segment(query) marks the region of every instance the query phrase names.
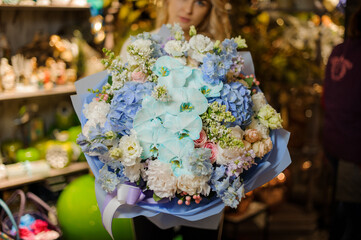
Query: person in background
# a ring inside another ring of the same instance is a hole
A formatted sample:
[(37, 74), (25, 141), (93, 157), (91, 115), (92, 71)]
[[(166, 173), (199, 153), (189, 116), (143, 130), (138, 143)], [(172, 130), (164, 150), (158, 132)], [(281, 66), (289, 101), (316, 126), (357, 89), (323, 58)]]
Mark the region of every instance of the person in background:
[[(198, 33), (208, 36), (211, 40), (218, 40), (222, 41), (226, 38), (230, 38), (231, 34), (231, 26), (228, 13), (231, 8), (231, 6), (228, 0), (203, 0), (199, 1), (189, 0), (163, 0), (158, 3), (156, 23), (156, 29), (150, 33), (157, 33), (163, 24), (171, 24), (178, 23), (184, 32), (186, 40), (189, 40), (189, 30), (192, 25), (196, 27)], [(126, 57), (126, 51), (127, 47), (130, 43), (130, 39), (127, 39), (122, 47), (120, 55), (124, 58)]]
[(334, 164), (336, 177), (335, 181), (333, 214), (330, 231), (330, 240), (350, 240), (361, 239), (361, 158), (359, 150), (361, 143), (361, 37), (361, 5), (351, 18), (348, 30), (348, 36), (343, 43), (334, 48), (329, 58), (326, 68), (324, 86), (324, 147), (326, 156)]
[[(157, 11), (156, 28), (157, 29), (150, 33), (157, 33), (163, 24), (171, 24), (178, 23), (184, 32), (186, 40), (189, 40), (189, 31), (192, 24), (196, 28), (198, 33), (208, 36), (211, 40), (223, 40), (230, 37), (231, 33), (231, 27), (228, 12), (231, 6), (228, 0), (203, 0), (199, 1), (189, 0), (163, 0), (159, 3)], [(136, 239), (172, 239), (175, 235), (174, 229), (170, 229), (162, 230), (155, 225), (144, 216), (134, 217), (133, 221)], [(222, 231), (220, 226), (218, 230), (211, 230), (199, 229), (188, 227), (183, 227), (178, 231), (183, 235), (183, 240), (192, 239), (205, 239), (210, 240), (215, 239), (219, 239)], [(131, 43), (129, 38), (122, 46), (121, 55), (125, 59), (127, 46)]]

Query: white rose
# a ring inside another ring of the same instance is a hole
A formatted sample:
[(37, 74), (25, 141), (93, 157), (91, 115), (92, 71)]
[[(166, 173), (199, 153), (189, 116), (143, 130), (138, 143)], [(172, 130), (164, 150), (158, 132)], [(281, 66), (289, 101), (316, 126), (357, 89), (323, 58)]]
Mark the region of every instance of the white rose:
[(189, 47), (190, 46), (186, 43), (181, 42), (183, 41), (173, 40), (169, 40), (165, 45), (164, 50), (169, 54), (174, 57), (179, 57), (183, 56), (186, 51), (188, 51)]
[(121, 147), (122, 153), (123, 155), (121, 160), (124, 166), (131, 166), (139, 162), (142, 151), (143, 150), (135, 135), (131, 135), (129, 136), (124, 136), (120, 139), (119, 144), (118, 143), (120, 149)]
[(190, 48), (189, 52), (189, 56), (199, 62), (203, 62), (203, 58), (205, 57), (206, 53), (212, 50), (214, 45), (210, 38), (209, 38), (206, 36), (198, 34), (198, 35), (193, 36), (189, 41)]
[(253, 108), (254, 112), (258, 112), (263, 106), (267, 104), (266, 101), (266, 99), (263, 93), (261, 92), (259, 92), (257, 93), (253, 95), (252, 94)]

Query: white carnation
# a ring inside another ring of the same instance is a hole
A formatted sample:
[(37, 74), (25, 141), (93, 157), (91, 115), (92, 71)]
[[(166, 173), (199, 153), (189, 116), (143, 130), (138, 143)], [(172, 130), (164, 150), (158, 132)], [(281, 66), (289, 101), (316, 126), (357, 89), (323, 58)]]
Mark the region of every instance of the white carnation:
[(121, 162), (122, 162), (124, 166), (131, 166), (140, 162), (140, 157), (143, 149), (141, 147), (139, 142), (134, 134), (133, 135), (127, 136), (123, 136), (120, 140), (118, 145), (121, 150), (123, 155), (122, 154)]
[(210, 187), (208, 183), (210, 176), (202, 176), (186, 175), (182, 175), (177, 178), (177, 182), (178, 192), (183, 192), (183, 191), (190, 195), (201, 194), (205, 195), (203, 196), (208, 196), (210, 191)]
[(123, 172), (126, 177), (132, 182), (135, 182), (139, 180), (141, 174), (141, 170), (143, 166), (144, 165), (139, 162), (131, 166), (124, 166), (124, 170)]
[(261, 135), (263, 140), (264, 139), (265, 139), (269, 137), (269, 131), (268, 127), (267, 127), (260, 122), (257, 118), (252, 118), (252, 121), (250, 125), (246, 127), (248, 128), (246, 129), (256, 129)]
[(200, 34), (193, 36), (189, 41), (190, 48), (189, 52), (189, 56), (199, 62), (203, 62), (203, 58), (205, 57), (206, 53), (212, 50), (214, 46), (213, 41), (212, 43), (211, 39), (206, 36)]
[(150, 161), (148, 165), (147, 178), (148, 178), (147, 185), (158, 197), (165, 198), (170, 198), (175, 196), (175, 194), (177, 187), (177, 178), (175, 177), (171, 168), (171, 164), (169, 163), (165, 163), (158, 160), (153, 160), (155, 161)]
[(106, 117), (110, 109), (110, 104), (107, 103), (103, 101), (96, 101), (94, 98), (93, 101), (88, 104), (85, 104), (83, 111), (84, 116), (88, 119), (82, 130), (83, 135), (88, 138), (89, 137), (90, 129), (94, 127), (94, 129), (98, 123), (103, 128), (107, 119)]
[(103, 101), (98, 101), (94, 99), (89, 104), (85, 104), (83, 111), (84, 116), (89, 120), (100, 124), (102, 128), (103, 127), (105, 122), (106, 122), (106, 117), (108, 113), (110, 110), (110, 104), (107, 103)]
[(169, 54), (174, 57), (179, 57), (183, 56), (186, 51), (188, 51), (189, 47), (188, 43), (176, 40), (169, 40), (165, 45), (164, 50)]
[(254, 112), (258, 112), (263, 106), (267, 104), (266, 99), (263, 93), (261, 92), (259, 92), (257, 93), (253, 95), (252, 94), (253, 108)]

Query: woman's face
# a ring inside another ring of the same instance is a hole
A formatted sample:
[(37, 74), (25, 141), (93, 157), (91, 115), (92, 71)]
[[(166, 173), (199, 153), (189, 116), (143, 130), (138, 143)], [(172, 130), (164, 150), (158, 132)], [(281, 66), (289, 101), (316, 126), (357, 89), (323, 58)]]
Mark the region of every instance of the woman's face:
[(198, 1), (190, 0), (169, 0), (168, 9), (168, 23), (172, 24), (177, 23), (181, 26), (184, 31), (188, 31), (193, 24), (197, 28), (206, 17), (211, 7), (211, 4), (209, 0)]

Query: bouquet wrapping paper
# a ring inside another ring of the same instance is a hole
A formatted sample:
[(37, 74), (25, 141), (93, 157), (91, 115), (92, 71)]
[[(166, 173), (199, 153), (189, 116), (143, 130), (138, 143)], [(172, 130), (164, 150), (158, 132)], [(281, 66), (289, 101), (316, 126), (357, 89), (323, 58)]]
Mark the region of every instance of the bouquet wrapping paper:
[[(150, 187), (140, 188), (137, 181), (131, 180), (119, 183), (115, 186), (105, 186), (104, 182), (100, 184), (100, 173), (104, 166), (104, 161), (100, 161), (98, 155), (85, 154), (90, 167), (96, 178), (96, 189), (97, 200), (102, 213), (103, 223), (110, 235), (113, 218), (131, 218), (141, 215), (145, 216), (160, 228), (164, 229), (178, 225), (182, 225), (208, 229), (217, 229), (225, 204), (234, 207), (240, 200), (240, 196), (233, 202), (227, 202), (227, 198), (220, 195), (215, 185), (216, 194), (200, 197), (201, 191), (192, 194), (183, 192), (177, 192), (177, 196), (154, 198), (154, 193)], [(290, 133), (278, 127), (271, 127), (268, 138), (272, 141), (272, 148), (265, 154), (259, 157), (257, 161), (237, 174), (238, 169), (230, 173), (231, 165), (227, 165), (228, 169), (227, 174), (235, 179), (243, 178), (241, 182), (235, 184), (238, 196), (250, 191), (268, 182), (284, 170), (291, 162), (287, 146)], [(75, 82), (77, 94), (70, 97), (84, 130), (88, 120), (84, 113), (84, 106), (89, 106), (109, 82), (109, 74), (106, 70)], [(187, 79), (191, 75), (188, 71), (201, 72), (195, 68), (191, 71), (175, 62), (176, 67), (168, 63), (180, 58), (173, 56), (179, 54), (170, 49), (170, 44), (165, 44), (164, 50), (172, 57), (159, 57), (154, 64), (153, 73), (158, 65), (159, 75), (158, 86), (163, 83), (168, 86), (169, 90), (176, 103), (179, 92), (184, 95), (188, 94), (182, 85), (182, 73)], [(161, 122), (166, 127), (172, 128), (172, 122), (178, 121), (182, 114), (183, 107), (188, 111), (199, 111), (201, 115), (205, 110), (200, 110), (198, 102), (192, 103), (187, 102), (187, 107), (181, 102), (181, 115), (176, 108), (168, 110), (168, 116), (162, 117)], [(242, 76), (254, 76), (254, 68), (250, 52), (240, 50), (237, 54), (237, 59), (242, 59)], [(187, 130), (182, 129), (179, 139), (173, 145), (184, 144), (180, 148), (188, 146), (188, 142), (182, 140), (184, 134), (186, 139), (191, 138), (197, 139), (202, 136), (192, 133), (192, 129), (199, 129), (197, 125), (192, 123)], [(143, 143), (142, 161), (156, 158), (163, 159), (169, 156), (169, 151), (164, 154), (159, 150), (159, 155), (152, 156), (152, 150), (147, 152), (144, 148), (148, 146)], [(142, 124), (129, 124), (138, 132), (138, 136), (142, 137), (139, 132), (144, 132), (143, 123), (139, 116), (147, 116), (143, 110), (142, 115), (138, 112), (134, 120)], [(172, 165), (174, 174), (182, 176), (182, 163), (170, 161)], [(221, 81), (217, 80), (209, 85), (212, 90), (226, 88)], [(131, 76), (136, 81), (140, 80), (146, 82), (143, 75), (134, 71)], [(213, 176), (219, 171), (226, 175), (225, 168), (212, 168)], [(159, 35), (164, 40), (168, 34), (163, 28)], [(144, 98), (143, 107), (153, 98)], [(120, 130), (122, 137), (127, 136), (125, 130)], [(188, 99), (197, 98), (194, 93), (189, 95)], [(259, 88), (255, 85), (254, 92), (260, 92)], [(211, 163), (212, 157), (205, 161)], [(249, 125), (239, 120), (240, 124)], [(195, 200), (190, 201), (190, 194)], [(258, 118), (264, 116), (260, 112)], [(187, 198), (186, 204), (181, 203)], [(173, 120), (167, 123), (167, 118)], [(169, 70), (164, 66), (171, 66)], [(184, 71), (177, 75), (177, 71)], [(156, 194), (163, 194), (159, 190)], [(228, 41), (222, 46), (227, 46)], [(94, 90), (89, 93), (89, 88)], [(217, 161), (217, 166), (222, 165)], [(210, 59), (212, 55), (206, 55)], [(237, 122), (242, 116), (238, 116)], [(212, 165), (216, 164), (214, 159)], [(177, 90), (172, 92), (172, 88)], [(122, 128), (124, 126), (115, 126)], [(170, 78), (166, 77), (170, 74)]]

